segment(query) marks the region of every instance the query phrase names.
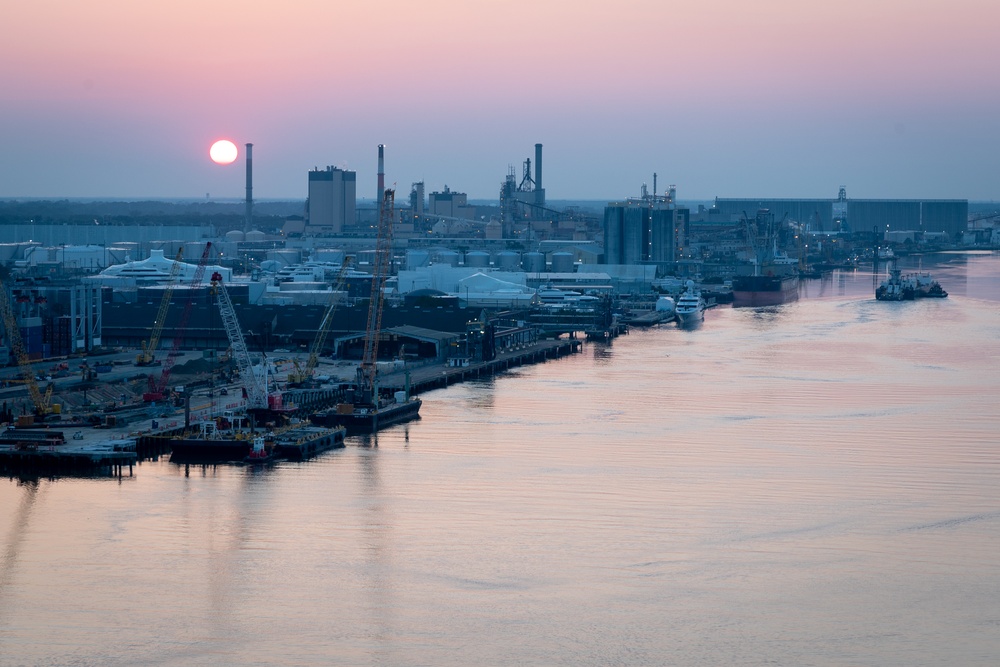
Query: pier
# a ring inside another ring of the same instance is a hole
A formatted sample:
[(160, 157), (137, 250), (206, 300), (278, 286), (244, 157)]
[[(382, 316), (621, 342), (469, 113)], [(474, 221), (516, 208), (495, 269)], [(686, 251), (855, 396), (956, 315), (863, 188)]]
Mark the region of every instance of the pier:
[[(582, 341), (572, 338), (538, 341), (522, 349), (514, 349), (498, 352), (496, 358), (486, 361), (469, 361), (467, 365), (444, 366), (437, 364), (409, 369), (410, 393), (416, 394), (472, 379), (491, 376), (514, 367), (542, 362), (580, 352)], [(397, 372), (383, 376), (380, 380), (380, 384), (384, 389), (401, 390), (406, 386), (405, 372)]]
[(44, 475), (65, 474), (106, 475), (112, 477), (122, 477), (127, 467), (129, 477), (133, 475), (133, 466), (137, 463), (136, 440), (122, 439), (79, 444), (46, 444), (28, 445), (0, 444), (0, 472), (7, 475)]

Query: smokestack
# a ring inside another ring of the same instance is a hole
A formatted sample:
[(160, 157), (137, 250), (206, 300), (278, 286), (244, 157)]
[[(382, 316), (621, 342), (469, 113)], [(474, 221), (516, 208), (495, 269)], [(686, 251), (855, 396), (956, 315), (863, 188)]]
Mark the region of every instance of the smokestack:
[(544, 186), (542, 180), (542, 143), (535, 143), (535, 190), (542, 190)]
[(252, 220), (252, 143), (246, 143), (246, 196), (245, 209), (244, 234), (251, 229)]
[(378, 144), (378, 169), (377, 192), (377, 205), (380, 209), (384, 195), (384, 144)]
[(655, 199), (657, 192), (657, 174), (658, 173), (654, 172), (653, 177), (653, 195)]

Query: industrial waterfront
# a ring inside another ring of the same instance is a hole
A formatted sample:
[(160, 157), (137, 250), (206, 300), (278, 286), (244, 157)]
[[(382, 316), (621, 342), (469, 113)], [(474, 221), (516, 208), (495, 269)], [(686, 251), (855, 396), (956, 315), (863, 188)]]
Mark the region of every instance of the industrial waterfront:
[(0, 480), (0, 664), (569, 665), (947, 664), (992, 665), (1000, 651), (1000, 570), (996, 563), (1000, 516), (995, 397), (1000, 389), (1000, 258), (994, 253), (941, 255), (923, 262), (951, 293), (947, 299), (892, 303), (874, 301), (871, 274), (845, 272), (803, 284), (799, 301), (772, 308), (711, 308), (700, 327), (657, 326), (607, 341), (583, 341), (581, 352), (424, 392), (421, 419), (368, 436), (347, 437), (347, 446), (302, 463), (280, 462), (266, 467), (177, 465), (165, 457), (140, 462), (131, 477)]

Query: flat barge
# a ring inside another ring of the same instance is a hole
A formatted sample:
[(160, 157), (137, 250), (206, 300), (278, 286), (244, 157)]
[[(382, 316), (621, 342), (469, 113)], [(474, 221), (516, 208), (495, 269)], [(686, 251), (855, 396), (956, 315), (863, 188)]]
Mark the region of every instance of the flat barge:
[(273, 458), (287, 458), (293, 460), (303, 460), (337, 447), (344, 447), (345, 428), (317, 428), (304, 422), (277, 431), (255, 432), (243, 429), (217, 430), (215, 422), (204, 422), (197, 425), (198, 432), (164, 439), (171, 449), (171, 463), (216, 463), (249, 461), (255, 438), (263, 438), (267, 461)]
[(273, 452), (275, 456), (294, 461), (302, 461), (313, 457), (321, 453), (332, 449), (345, 447), (345, 437), (347, 433), (347, 429), (343, 427), (335, 428), (328, 428), (305, 426), (276, 436), (273, 446)]
[(316, 425), (328, 427), (339, 426), (346, 428), (348, 435), (371, 434), (392, 425), (418, 419), (422, 400), (415, 396), (402, 401), (393, 401), (376, 406), (371, 404), (356, 404), (346, 403), (340, 404), (329, 410), (324, 410), (310, 415), (310, 421)]

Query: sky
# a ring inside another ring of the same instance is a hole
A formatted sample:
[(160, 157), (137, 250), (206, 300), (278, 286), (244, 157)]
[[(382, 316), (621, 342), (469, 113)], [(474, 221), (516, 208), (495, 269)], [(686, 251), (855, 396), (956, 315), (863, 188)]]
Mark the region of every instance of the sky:
[[(305, 199), (309, 169), (331, 165), (357, 171), (359, 198), (375, 197), (378, 143), (386, 144), (386, 182), (407, 194), (413, 181), (425, 181), (427, 193), (449, 187), (474, 199), (496, 199), (509, 167), (519, 175), (536, 142), (544, 144), (543, 181), (549, 199), (616, 199), (638, 194), (656, 171), (660, 190), (673, 183), (681, 200), (720, 197), (835, 197), (841, 185), (851, 197), (1000, 199), (1000, 38), (1000, 3), (995, 0), (600, 0), (286, 0), (278, 4), (227, 0), (176, 0), (162, 4), (123, 0), (36, 0), (4, 3), (0, 19), (0, 198), (65, 197), (242, 199), (246, 190), (242, 145), (252, 142), (255, 199)], [(238, 162), (224, 167), (210, 161), (207, 149), (215, 139), (229, 138), (242, 148)]]

